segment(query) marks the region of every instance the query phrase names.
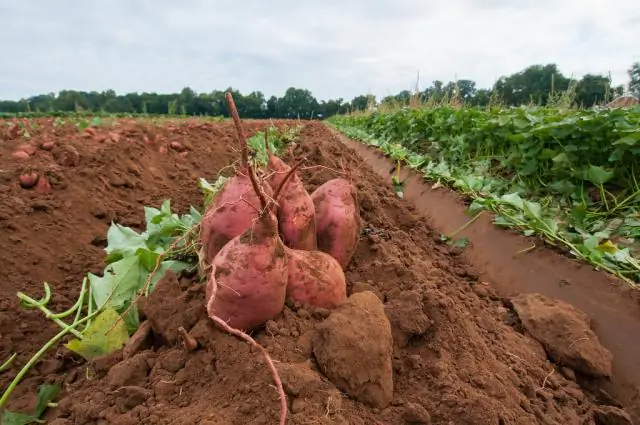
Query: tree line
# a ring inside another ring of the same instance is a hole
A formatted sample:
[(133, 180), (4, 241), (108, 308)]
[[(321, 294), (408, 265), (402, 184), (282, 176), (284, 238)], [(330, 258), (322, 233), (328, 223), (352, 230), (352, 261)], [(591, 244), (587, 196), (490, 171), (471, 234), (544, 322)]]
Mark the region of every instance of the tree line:
[[(363, 110), (372, 104), (407, 103), (412, 101), (440, 103), (455, 100), (473, 106), (486, 106), (495, 101), (503, 105), (514, 106), (530, 103), (545, 105), (553, 103), (560, 95), (570, 93), (570, 101), (573, 106), (588, 107), (608, 101), (625, 93), (625, 86), (612, 86), (610, 78), (602, 75), (586, 74), (579, 80), (563, 75), (555, 64), (531, 65), (518, 73), (502, 77), (489, 89), (477, 88), (474, 81), (466, 79), (448, 82), (434, 81), (424, 90), (411, 91), (407, 90), (378, 100), (371, 95), (360, 95), (348, 101), (342, 98), (318, 101), (308, 89), (289, 87), (282, 97), (271, 96), (267, 99), (259, 90), (244, 95), (235, 89), (215, 90), (209, 93), (197, 93), (187, 86), (179, 93), (166, 94), (156, 93), (136, 93), (118, 94), (113, 90), (87, 92), (72, 90), (64, 90), (57, 93), (42, 94), (18, 100), (0, 100), (0, 113), (53, 112), (88, 112), (187, 115), (229, 116), (224, 95), (226, 91), (232, 91), (239, 113), (246, 118), (323, 118), (356, 110)], [(634, 63), (628, 71), (630, 82), (628, 88), (633, 95), (640, 96), (640, 63)]]

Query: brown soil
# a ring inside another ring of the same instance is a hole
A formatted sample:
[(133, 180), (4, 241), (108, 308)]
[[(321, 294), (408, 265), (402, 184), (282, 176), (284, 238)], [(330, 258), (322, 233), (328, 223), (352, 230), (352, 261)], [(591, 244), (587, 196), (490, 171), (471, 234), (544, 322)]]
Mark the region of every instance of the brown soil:
[[(523, 293), (538, 292), (552, 298), (564, 301), (587, 313), (600, 340), (613, 354), (613, 382), (599, 382), (602, 387), (624, 403), (636, 418), (640, 418), (640, 370), (637, 366), (637, 360), (640, 356), (640, 342), (628, 336), (636, 334), (640, 328), (640, 292), (611, 275), (597, 270), (587, 264), (545, 247), (540, 241), (494, 225), (492, 215), (486, 212), (472, 223), (461, 230), (470, 220), (466, 206), (467, 202), (454, 192), (443, 188), (432, 189), (433, 182), (427, 182), (421, 177), (403, 168), (401, 177), (404, 181), (404, 198), (425, 215), (433, 229), (445, 235), (458, 231), (456, 238), (467, 237), (471, 244), (464, 249), (463, 256), (477, 270), (480, 280), (491, 284), (501, 296), (508, 297)], [(389, 179), (389, 171), (393, 165), (380, 151), (349, 139), (332, 130), (335, 136), (348, 147), (354, 149), (381, 177)]]
[[(479, 271), (470, 266), (460, 252), (441, 243), (412, 204), (397, 199), (386, 182), (355, 151), (344, 146), (320, 123), (307, 123), (295, 154), (325, 168), (306, 169), (300, 176), (310, 191), (338, 174), (332, 170), (344, 168), (356, 184), (364, 230), (355, 254), (346, 271), (349, 293), (369, 291), (380, 297), (393, 334), (393, 391), (391, 404), (378, 397), (375, 408), (349, 397), (323, 374), (313, 353), (332, 356), (317, 346), (317, 329), (328, 326), (329, 311), (288, 305), (280, 316), (254, 335), (276, 361), (287, 392), (290, 424), (576, 424), (627, 423), (621, 410), (595, 404), (618, 404), (594, 396), (600, 381), (575, 375), (549, 361), (542, 345), (524, 332), (512, 308), (491, 287), (478, 281)], [(0, 375), (0, 388), (5, 387), (35, 351), (58, 330), (38, 312), (23, 310), (16, 301), (16, 290), (40, 297), (44, 280), (53, 287), (52, 308), (57, 311), (71, 307), (86, 271), (102, 272), (106, 230), (111, 220), (140, 229), (144, 224), (143, 205), (157, 206), (169, 197), (176, 212), (201, 203), (197, 177), (213, 179), (216, 173), (237, 158), (231, 124), (184, 122), (161, 126), (130, 123), (84, 136), (67, 127), (54, 132), (50, 122), (31, 132), (35, 153), (23, 162), (11, 156), (19, 142), (7, 131), (0, 146), (0, 227), (4, 236), (0, 241), (3, 263), (0, 274), (0, 359), (20, 353), (12, 367)], [(15, 392), (8, 408), (22, 410), (32, 406), (39, 383), (58, 381), (65, 386), (58, 408), (48, 413), (55, 424), (277, 424), (280, 402), (260, 353), (214, 327), (204, 311), (204, 286), (185, 277), (167, 276), (141, 307), (153, 329), (153, 341), (141, 341), (138, 352), (117, 353), (84, 365), (61, 349), (38, 364)], [(18, 177), (28, 165), (51, 185), (50, 194), (19, 188)], [(182, 346), (175, 330), (182, 324), (202, 347), (188, 353)], [(363, 347), (380, 352), (377, 338), (353, 338)], [(351, 335), (366, 335), (347, 318), (339, 323), (351, 324)], [(347, 359), (348, 364), (366, 368), (362, 358)], [(245, 124), (253, 131), (267, 123), (254, 122)], [(55, 142), (51, 151), (42, 142)]]

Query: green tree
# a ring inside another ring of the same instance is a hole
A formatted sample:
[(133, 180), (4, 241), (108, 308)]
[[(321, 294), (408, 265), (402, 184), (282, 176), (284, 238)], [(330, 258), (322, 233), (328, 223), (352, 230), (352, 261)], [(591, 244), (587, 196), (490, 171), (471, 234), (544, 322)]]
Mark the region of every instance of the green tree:
[(588, 107), (608, 101), (611, 97), (610, 82), (609, 78), (600, 75), (586, 74), (577, 84), (575, 101), (578, 106)]
[(570, 79), (564, 76), (557, 68), (557, 64), (548, 64), (546, 65), (533, 65), (520, 72), (507, 77), (500, 78), (496, 83), (494, 88), (501, 96), (506, 104), (511, 105), (520, 105), (532, 102), (541, 105), (546, 105), (550, 95), (558, 92), (568, 90)]
[(640, 62), (634, 62), (628, 71), (629, 81), (629, 92), (636, 97), (640, 97)]
[(368, 103), (368, 96), (364, 95), (362, 95), (355, 97), (351, 102), (351, 106), (352, 110), (358, 110), (362, 111), (367, 109)]

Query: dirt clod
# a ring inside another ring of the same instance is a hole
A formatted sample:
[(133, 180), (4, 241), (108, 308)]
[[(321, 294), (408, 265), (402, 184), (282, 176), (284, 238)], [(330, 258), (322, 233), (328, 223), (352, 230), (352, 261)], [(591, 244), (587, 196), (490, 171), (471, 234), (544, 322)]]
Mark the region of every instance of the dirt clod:
[(600, 406), (595, 409), (594, 414), (594, 418), (596, 425), (633, 425), (633, 422), (629, 415), (624, 411), (618, 408), (611, 406)]
[(426, 409), (422, 406), (418, 404), (414, 403), (407, 403), (404, 408), (403, 418), (408, 424), (417, 425), (427, 425), (431, 423), (431, 419), (429, 414)]
[(141, 387), (135, 386), (127, 386), (120, 388), (116, 391), (119, 393), (118, 404), (121, 413), (126, 412), (145, 402), (151, 395), (151, 391)]
[(141, 351), (145, 349), (150, 348), (152, 339), (151, 334), (151, 324), (148, 320), (141, 323), (138, 329), (129, 339), (126, 343), (123, 349), (123, 358), (127, 359), (131, 357)]
[(570, 368), (587, 375), (611, 377), (612, 357), (610, 352), (601, 345), (597, 337), (590, 327), (590, 320), (586, 314), (570, 305), (561, 301), (549, 299), (539, 294), (521, 294), (511, 300), (525, 330), (543, 345), (548, 354), (559, 364)]
[(71, 145), (65, 144), (67, 145), (58, 146), (54, 147), (52, 151), (55, 161), (59, 164), (66, 167), (74, 167), (78, 165), (80, 161), (80, 155), (77, 149)]
[(146, 382), (148, 369), (147, 357), (144, 353), (140, 353), (135, 356), (125, 360), (117, 364), (109, 370), (107, 378), (110, 386), (118, 388), (125, 386), (144, 386)]
[(328, 319), (318, 325), (316, 338), (313, 342), (313, 351), (324, 374), (341, 390), (355, 398), (378, 408), (383, 408), (389, 405), (393, 396), (392, 363), (392, 340), (390, 324), (385, 315), (383, 305), (374, 293), (366, 291), (351, 295), (344, 305), (337, 308)]
[(401, 347), (406, 347), (411, 337), (422, 335), (429, 329), (432, 323), (430, 319), (423, 311), (423, 306), (422, 297), (417, 291), (406, 291), (401, 293), (398, 297), (391, 299), (385, 306), (385, 312), (391, 324), (394, 343)]

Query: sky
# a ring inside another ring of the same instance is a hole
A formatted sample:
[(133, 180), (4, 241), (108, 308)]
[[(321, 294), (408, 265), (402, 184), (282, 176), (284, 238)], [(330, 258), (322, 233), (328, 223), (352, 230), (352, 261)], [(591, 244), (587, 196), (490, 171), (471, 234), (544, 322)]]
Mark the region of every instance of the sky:
[(556, 63), (564, 74), (579, 77), (586, 73), (611, 74), (614, 84), (626, 84), (629, 65), (640, 60), (640, 2), (636, 0), (332, 0), (303, 1), (269, 0), (218, 1), (214, 0), (64, 0), (0, 1), (0, 99), (15, 99), (67, 89), (127, 92), (177, 92), (187, 85), (199, 93), (234, 87), (244, 93), (259, 90), (267, 96), (282, 96), (288, 87), (307, 88), (319, 99), (342, 98), (349, 100), (359, 94), (389, 95), (414, 86), (419, 72), (419, 87), (426, 88), (434, 80), (472, 79), (479, 88), (489, 88), (497, 78), (520, 71), (531, 64)]

